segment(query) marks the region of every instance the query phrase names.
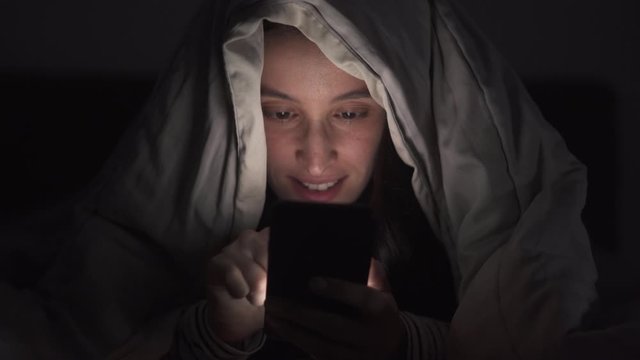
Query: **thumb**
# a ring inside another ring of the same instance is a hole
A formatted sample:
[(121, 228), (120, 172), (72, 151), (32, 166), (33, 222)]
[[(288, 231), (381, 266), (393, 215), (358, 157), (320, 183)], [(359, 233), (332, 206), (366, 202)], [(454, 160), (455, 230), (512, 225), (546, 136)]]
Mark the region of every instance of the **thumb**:
[(386, 272), (381, 262), (371, 257), (367, 286), (383, 292), (388, 292), (391, 290), (386, 274)]

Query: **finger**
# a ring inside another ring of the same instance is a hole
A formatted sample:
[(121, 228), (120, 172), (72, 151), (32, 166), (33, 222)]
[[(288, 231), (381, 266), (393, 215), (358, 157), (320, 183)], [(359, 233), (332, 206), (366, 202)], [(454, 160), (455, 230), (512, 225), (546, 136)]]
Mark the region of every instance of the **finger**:
[(237, 251), (252, 259), (266, 271), (268, 264), (268, 242), (269, 230), (266, 228), (259, 232), (251, 231), (246, 231), (242, 233), (234, 243), (230, 249), (232, 251)]
[(337, 343), (361, 343), (359, 335), (364, 334), (366, 324), (340, 314), (326, 311), (300, 303), (296, 303), (282, 298), (270, 298), (266, 306), (266, 314), (275, 319), (279, 319), (298, 326), (309, 329), (310, 332)]
[(241, 271), (232, 260), (227, 257), (219, 256), (212, 259), (209, 263), (208, 270), (210, 278), (209, 287), (216, 289), (219, 294), (219, 289), (224, 289), (234, 298), (243, 298), (247, 296), (250, 291), (250, 287)]
[(258, 245), (259, 246), (255, 254), (256, 255), (254, 258), (257, 262), (261, 264), (266, 271), (268, 268), (268, 247), (270, 236), (270, 228), (268, 227), (263, 229), (258, 233), (260, 242)]
[(288, 341), (316, 359), (329, 359), (333, 360), (348, 359), (354, 359), (358, 358), (356, 352), (350, 347), (335, 340), (326, 338), (312, 327), (303, 326), (288, 319), (275, 316), (267, 311), (265, 319), (265, 325), (269, 331), (280, 339)]
[(236, 276), (228, 273), (235, 272), (232, 267), (237, 266), (242, 273), (248, 286), (250, 294), (258, 294), (258, 302), (263, 302), (264, 294), (266, 291), (266, 266), (268, 233), (268, 229), (265, 231), (257, 232), (250, 230), (242, 231), (236, 239), (229, 245), (224, 248), (221, 253), (215, 256), (208, 269), (210, 278), (214, 284), (229, 283), (229, 287), (237, 297), (243, 287), (238, 286), (235, 282)]
[(353, 283), (339, 279), (327, 278), (320, 278), (316, 277), (311, 280), (309, 286), (311, 291), (324, 298), (343, 303), (355, 309), (365, 315), (378, 313), (386, 310), (395, 309), (396, 305), (392, 295), (367, 286)]
[(383, 264), (379, 261), (377, 259), (371, 258), (369, 273), (368, 277), (367, 286), (375, 289), (381, 291), (388, 292), (390, 291), (390, 287)]
[(228, 251), (218, 256), (211, 261), (210, 271), (211, 285), (219, 285), (223, 284), (234, 298), (246, 297), (253, 304), (259, 306), (263, 304), (266, 296), (266, 289), (267, 275), (265, 270), (252, 259), (247, 257), (243, 254), (233, 251)]
[(267, 274), (266, 269), (256, 262), (254, 258), (249, 258), (243, 253), (232, 252), (227, 255), (230, 261), (232, 261), (241, 271), (246, 281), (249, 285), (251, 293), (265, 293), (267, 284)]

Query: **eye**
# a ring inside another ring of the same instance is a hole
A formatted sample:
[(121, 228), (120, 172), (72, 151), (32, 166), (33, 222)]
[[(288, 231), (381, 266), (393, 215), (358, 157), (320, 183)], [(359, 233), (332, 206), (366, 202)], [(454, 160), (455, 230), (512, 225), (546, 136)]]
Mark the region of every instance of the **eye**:
[(281, 120), (285, 120), (290, 118), (291, 116), (291, 112), (285, 111), (277, 111), (279, 112), (274, 112), (272, 116), (276, 119)]
[(263, 116), (265, 119), (269, 119), (281, 122), (285, 122), (293, 119), (297, 117), (297, 114), (291, 111), (271, 111), (267, 109), (263, 109)]
[(342, 118), (351, 120), (352, 119), (356, 118), (358, 115), (358, 113), (354, 112), (341, 112), (340, 114)]
[(365, 111), (340, 111), (333, 116), (343, 120), (348, 121), (354, 120), (359, 118), (363, 118), (367, 116), (367, 112)]

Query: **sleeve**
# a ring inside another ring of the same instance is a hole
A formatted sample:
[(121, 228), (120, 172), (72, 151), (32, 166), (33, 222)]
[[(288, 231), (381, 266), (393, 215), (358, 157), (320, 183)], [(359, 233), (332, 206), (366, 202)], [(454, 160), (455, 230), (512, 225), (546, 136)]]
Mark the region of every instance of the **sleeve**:
[(199, 360), (203, 359), (234, 360), (246, 359), (253, 354), (261, 349), (265, 340), (265, 335), (261, 332), (255, 334), (238, 345), (238, 347), (232, 346), (217, 338), (213, 333), (206, 320), (207, 316), (207, 312), (206, 301), (202, 301), (187, 309), (183, 314), (178, 324), (176, 331), (172, 348), (165, 359), (170, 360)]
[(449, 330), (449, 325), (448, 323), (425, 317), (420, 316), (407, 312), (401, 312), (400, 316), (406, 330), (407, 338), (405, 351), (406, 355), (405, 360), (438, 360), (446, 358), (446, 350), (447, 334)]

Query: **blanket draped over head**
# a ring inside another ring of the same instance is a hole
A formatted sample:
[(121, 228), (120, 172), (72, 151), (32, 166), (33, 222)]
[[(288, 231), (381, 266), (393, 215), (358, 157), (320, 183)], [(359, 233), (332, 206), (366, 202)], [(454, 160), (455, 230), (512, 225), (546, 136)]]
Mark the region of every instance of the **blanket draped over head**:
[[(585, 167), (570, 154), (558, 133), (545, 122), (516, 77), (489, 45), (446, 0), (351, 0), (255, 1), (209, 0), (135, 123), (120, 144), (85, 200), (79, 205), (73, 232), (44, 276), (33, 288), (18, 290), (2, 284), (0, 294), (13, 308), (3, 308), (0, 352), (53, 354), (76, 359), (114, 357), (151, 358), (168, 350), (182, 310), (204, 298), (205, 262), (244, 229), (256, 228), (266, 196), (266, 149), (260, 101), (260, 79), (262, 68), (263, 20), (295, 26), (341, 69), (365, 81), (374, 99), (386, 109), (390, 134), (399, 157), (413, 169), (412, 188), (434, 232), (444, 246), (452, 266), (459, 305), (446, 336), (451, 359), (528, 359), (540, 353), (578, 326), (594, 297), (595, 274), (587, 235), (580, 218), (586, 192)], [(427, 358), (423, 343), (409, 341), (411, 358)]]

